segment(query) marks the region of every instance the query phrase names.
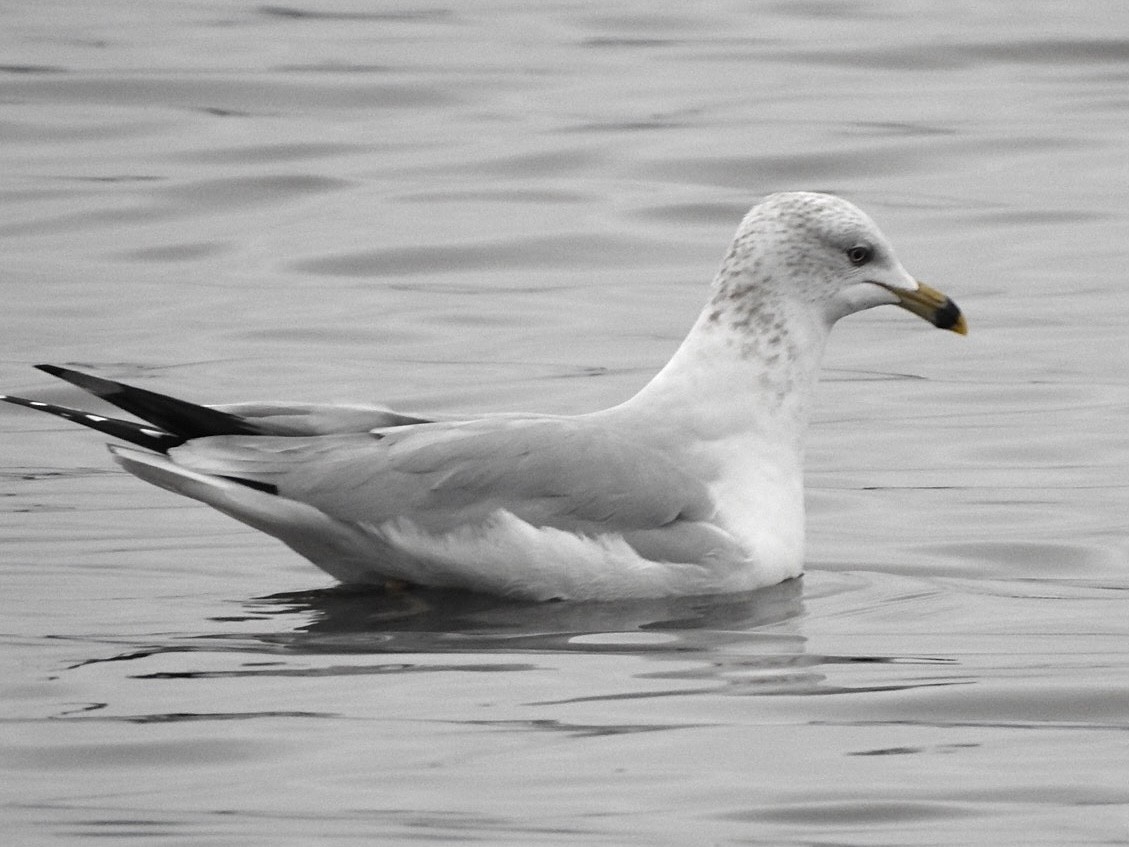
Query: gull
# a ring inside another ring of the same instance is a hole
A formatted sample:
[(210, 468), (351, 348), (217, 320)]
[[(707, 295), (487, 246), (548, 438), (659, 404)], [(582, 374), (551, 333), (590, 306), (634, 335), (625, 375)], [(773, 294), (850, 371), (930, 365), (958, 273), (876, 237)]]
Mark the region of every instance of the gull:
[(811, 192), (788, 192), (767, 196), (745, 216), (712, 284), (706, 305), (669, 362), (635, 396), (609, 409), (579, 415), (501, 414), (453, 419), (402, 414), (383, 407), (264, 402), (203, 406), (61, 367), (37, 366), (136, 416), (143, 424), (2, 394), (0, 399), (57, 415), (131, 443), (109, 448), (118, 464), (144, 481), (202, 502), (279, 540), (343, 583), (451, 588), (533, 600), (611, 601), (751, 591), (801, 575), (804, 561), (803, 443), (823, 350), (832, 325), (849, 314), (892, 303), (942, 328), (965, 335), (966, 320), (951, 299), (907, 274), (884, 235), (867, 215), (843, 198)]

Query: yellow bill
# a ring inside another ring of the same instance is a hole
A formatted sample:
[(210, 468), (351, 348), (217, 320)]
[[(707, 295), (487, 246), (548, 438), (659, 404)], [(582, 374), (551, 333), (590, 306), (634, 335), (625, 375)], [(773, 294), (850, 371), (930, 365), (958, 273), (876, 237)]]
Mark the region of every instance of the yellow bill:
[(918, 289), (913, 291), (890, 288), (891, 292), (899, 299), (897, 305), (928, 321), (938, 328), (949, 330), (962, 335), (967, 335), (967, 323), (959, 307), (945, 294), (925, 284), (918, 281)]

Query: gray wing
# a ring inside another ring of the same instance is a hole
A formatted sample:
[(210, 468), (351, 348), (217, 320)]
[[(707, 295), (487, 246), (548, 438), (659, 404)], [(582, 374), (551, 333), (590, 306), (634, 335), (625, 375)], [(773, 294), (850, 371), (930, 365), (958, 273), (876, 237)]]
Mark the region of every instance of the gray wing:
[(383, 429), (370, 434), (298, 438), (228, 436), (200, 439), (169, 452), (177, 463), (202, 472), (250, 479), (275, 486), (281, 496), (304, 502), (339, 520), (377, 524), (403, 516), (427, 531), (440, 532), (482, 521), (502, 508), (534, 526), (548, 526), (594, 535), (617, 532), (642, 553), (682, 561), (702, 547), (727, 543), (728, 535), (705, 523), (715, 511), (706, 486), (686, 472), (662, 452), (580, 418), (497, 417), (459, 423), (441, 423)]
[(377, 428), (394, 427), (431, 422), (435, 419), (397, 412), (380, 406), (297, 403), (262, 401), (210, 406), (208, 407), (243, 419), (265, 434), (291, 436), (363, 433)]

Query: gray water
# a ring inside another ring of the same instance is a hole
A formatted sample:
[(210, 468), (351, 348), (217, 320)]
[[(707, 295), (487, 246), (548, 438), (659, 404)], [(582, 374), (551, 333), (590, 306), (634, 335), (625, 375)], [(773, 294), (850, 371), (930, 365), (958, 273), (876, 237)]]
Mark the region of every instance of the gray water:
[(466, 3), (15, 3), (0, 11), (0, 390), (75, 405), (78, 392), (31, 369), (33, 362), (68, 363), (206, 403), (262, 398), (383, 402), (421, 411), (587, 411), (623, 400), (665, 361), (691, 323), (740, 215), (762, 193), (804, 187), (847, 195), (877, 218), (909, 270), (955, 297), (970, 318), (965, 340), (887, 308), (844, 320), (830, 346), (809, 448), (809, 564), (804, 580), (747, 597), (643, 604), (526, 605), (424, 592), (390, 597), (336, 592), (323, 574), (267, 537), (115, 471), (97, 435), (18, 408), (1, 408), (0, 793), (5, 843), (288, 844), (1105, 844), (1129, 841), (1129, 461), (1125, 270), (1129, 256), (1129, 7), (1120, 2)]

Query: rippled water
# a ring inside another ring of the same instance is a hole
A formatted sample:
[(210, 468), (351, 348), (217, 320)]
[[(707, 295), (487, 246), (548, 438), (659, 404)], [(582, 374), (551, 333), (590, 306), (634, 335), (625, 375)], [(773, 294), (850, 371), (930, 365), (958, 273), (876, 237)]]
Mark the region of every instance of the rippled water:
[(383, 400), (408, 409), (585, 411), (619, 401), (648, 379), (685, 333), (739, 217), (759, 194), (792, 187), (831, 190), (859, 202), (879, 220), (909, 269), (956, 297), (970, 317), (967, 340), (882, 309), (843, 322), (830, 346), (809, 453), (809, 571), (803, 580), (748, 597), (639, 604), (529, 606), (447, 594), (359, 595), (332, 589), (320, 573), (264, 536), (113, 470), (97, 436), (15, 408), (0, 409), (3, 572), (0, 683), (2, 821), (10, 843), (229, 843), (812, 844), (1111, 844), (1129, 836), (1129, 446), (1125, 284), (1129, 142), (1129, 9), (1120, 3), (747, 3), (366, 4), (22, 3), (0, 12), (0, 246), (4, 260), (0, 379), (3, 390), (73, 403), (77, 393), (29, 368), (35, 362), (72, 363), (205, 402), (245, 399)]

